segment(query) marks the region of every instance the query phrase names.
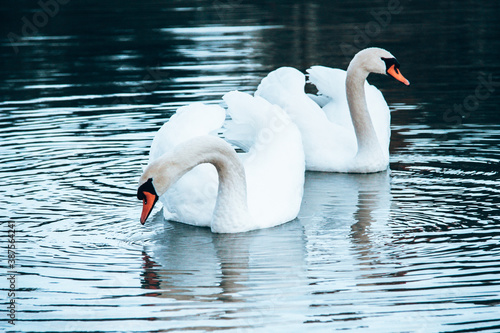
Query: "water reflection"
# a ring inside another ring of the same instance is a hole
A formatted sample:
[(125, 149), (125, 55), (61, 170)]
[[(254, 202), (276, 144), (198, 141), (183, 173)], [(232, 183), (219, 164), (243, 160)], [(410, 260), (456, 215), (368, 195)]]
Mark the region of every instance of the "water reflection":
[[(243, 302), (239, 294), (244, 288), (249, 262), (249, 252), (250, 238), (237, 235), (220, 235), (214, 234), (207, 228), (199, 228), (179, 223), (169, 223), (167, 229), (155, 235), (155, 242), (151, 249), (144, 249), (144, 270), (142, 287), (146, 289), (155, 290), (154, 294), (148, 292), (148, 296), (205, 302), (210, 302), (218, 300), (225, 302)], [(154, 223), (164, 223), (161, 214), (156, 214)]]
[[(165, 229), (155, 234), (153, 244), (144, 249), (143, 258), (142, 288), (147, 290), (147, 296), (169, 299), (179, 301), (179, 311), (195, 303), (197, 308), (207, 303), (206, 311), (216, 318), (226, 319), (236, 327), (254, 327), (270, 318), (287, 317), (287, 313), (282, 313), (278, 310), (281, 305), (292, 299), (299, 299), (305, 293), (301, 290), (305, 284), (305, 250), (302, 227), (297, 220), (278, 227), (241, 234), (214, 234), (207, 228), (202, 228), (176, 223), (167, 222)], [(159, 228), (165, 224), (161, 212), (154, 216), (150, 228)], [(290, 323), (300, 323), (300, 317), (292, 319)], [(223, 304), (231, 304), (229, 308)]]
[[(291, 315), (281, 311), (277, 313), (276, 308), (285, 304), (290, 300), (301, 300), (293, 307), (303, 308), (301, 316), (295, 317), (296, 321), (307, 322), (311, 320), (307, 314), (307, 308), (317, 309), (318, 305), (309, 295), (324, 295), (338, 291), (347, 265), (353, 270), (358, 266), (360, 271), (375, 269), (374, 276), (380, 278), (380, 262), (386, 260), (382, 248), (391, 236), (387, 225), (391, 203), (390, 186), (390, 171), (382, 173), (363, 175), (335, 174), (308, 172), (303, 207), (298, 219), (278, 227), (243, 234), (227, 235), (212, 234), (207, 228), (199, 228), (177, 223), (167, 223), (165, 228), (161, 212), (155, 215), (149, 228), (161, 230), (155, 234), (153, 244), (144, 250), (143, 259), (142, 287), (148, 290), (148, 296), (194, 302), (209, 303), (216, 301), (227, 303), (240, 303), (231, 316), (241, 321), (243, 317), (239, 312), (254, 312), (264, 307), (273, 310), (260, 316), (271, 317)], [(322, 265), (320, 269), (315, 265), (329, 261), (333, 266), (328, 269)], [(360, 279), (369, 279), (370, 275), (363, 273)], [(262, 291), (255, 294), (255, 287)], [(274, 249), (286, 249), (283, 253)], [(228, 315), (223, 312), (222, 319)]]
[[(388, 225), (390, 217), (391, 201), (390, 171), (372, 174), (344, 174), (308, 173), (306, 179), (304, 200), (300, 215), (301, 220), (308, 221), (305, 226), (309, 247), (321, 252), (324, 256), (328, 256), (332, 262), (342, 262), (341, 256), (354, 257), (357, 265), (369, 269), (371, 265), (380, 261), (382, 254), (381, 247), (386, 246), (385, 242), (391, 238), (392, 232)], [(338, 252), (340, 247), (342, 254)]]
[(305, 193), (299, 218), (331, 223), (330, 228), (342, 222), (351, 226), (349, 237), (352, 241), (354, 246), (370, 243), (369, 231), (378, 230), (387, 224), (391, 202), (390, 171), (371, 174), (338, 174), (311, 172), (306, 174)]

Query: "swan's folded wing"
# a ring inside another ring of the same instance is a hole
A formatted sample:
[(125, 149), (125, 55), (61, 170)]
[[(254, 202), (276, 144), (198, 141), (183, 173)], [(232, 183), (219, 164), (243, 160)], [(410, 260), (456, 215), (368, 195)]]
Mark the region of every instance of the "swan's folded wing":
[(220, 130), (225, 119), (225, 110), (216, 105), (206, 105), (202, 103), (194, 103), (189, 105), (179, 108), (175, 114), (170, 117), (169, 121), (164, 124), (157, 133), (153, 141), (150, 152), (150, 161), (154, 160), (172, 149), (180, 143), (195, 137), (215, 133)]
[(317, 103), (307, 96), (304, 91), (305, 81), (305, 75), (296, 69), (289, 67), (281, 67), (268, 74), (260, 83), (254, 95), (259, 96), (274, 104), (279, 105), (291, 118), (298, 126), (300, 130), (304, 133), (309, 124), (314, 123), (324, 122), (326, 118), (324, 113)]
[(248, 202), (250, 211), (259, 224), (268, 227), (291, 220), (297, 215), (302, 197), (304, 180), (305, 160), (300, 131), (283, 109), (260, 97), (234, 91), (227, 94), (223, 97), (228, 106), (228, 112), (233, 120), (233, 124), (228, 125), (228, 131), (225, 138), (231, 139), (237, 137), (245, 140), (248, 153), (243, 158), (247, 180)]
[(304, 87), (305, 85), (305, 75), (293, 67), (280, 67), (267, 75), (260, 83), (254, 95), (259, 96), (274, 104), (281, 106), (285, 110), (289, 108), (295, 103), (295, 99), (300, 96), (305, 97)]
[(318, 90), (319, 95), (327, 96), (335, 100), (336, 99), (341, 98), (345, 99), (345, 91), (346, 71), (340, 69), (321, 66), (313, 66), (307, 70), (308, 76), (308, 82), (314, 84)]
[(347, 103), (345, 84), (346, 76), (346, 72), (343, 70), (321, 66), (314, 66), (307, 70), (309, 77), (309, 82), (315, 85), (318, 90), (319, 97), (329, 97), (328, 103), (321, 105), (323, 110), (329, 121), (340, 126), (353, 130), (351, 117)]
[(227, 111), (232, 120), (226, 124), (226, 130), (224, 134), (227, 140), (248, 152), (251, 148), (255, 146), (265, 133), (261, 133), (264, 131), (269, 134), (273, 129), (281, 124), (290, 122), (290, 119), (280, 107), (272, 104), (260, 97), (254, 97), (248, 94), (237, 91), (233, 91), (222, 96), (228, 107)]

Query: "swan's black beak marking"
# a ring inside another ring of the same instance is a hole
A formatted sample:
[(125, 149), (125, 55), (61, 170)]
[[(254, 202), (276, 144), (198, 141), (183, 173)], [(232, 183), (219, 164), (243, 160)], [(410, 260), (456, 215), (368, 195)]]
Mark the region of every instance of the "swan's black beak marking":
[(405, 84), (406, 85), (410, 85), (410, 82), (403, 76), (399, 70), (400, 65), (396, 58), (382, 58), (386, 65), (386, 71), (387, 75), (389, 75), (393, 77), (397, 80)]
[(137, 193), (137, 198), (143, 201), (143, 208), (140, 220), (141, 224), (144, 224), (151, 212), (155, 204), (158, 200), (158, 196), (152, 182), (152, 177), (150, 179), (140, 186)]

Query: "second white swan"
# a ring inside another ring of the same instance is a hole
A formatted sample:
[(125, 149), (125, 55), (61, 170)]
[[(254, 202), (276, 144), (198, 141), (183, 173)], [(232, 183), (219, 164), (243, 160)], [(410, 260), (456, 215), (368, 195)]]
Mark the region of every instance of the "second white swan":
[(380, 91), (365, 81), (370, 72), (391, 76), (409, 86), (409, 82), (399, 71), (400, 64), (393, 55), (384, 49), (376, 48), (368, 48), (357, 53), (349, 64), (347, 71), (319, 66), (315, 66), (308, 70), (310, 80), (318, 89), (320, 96), (312, 98), (304, 93), (305, 76), (295, 68), (283, 67), (270, 73), (260, 84), (254, 95), (263, 97), (274, 104), (280, 105), (291, 117), (302, 133), (307, 169), (315, 171), (364, 173), (383, 171), (388, 168), (389, 160), (390, 120), (389, 109)]

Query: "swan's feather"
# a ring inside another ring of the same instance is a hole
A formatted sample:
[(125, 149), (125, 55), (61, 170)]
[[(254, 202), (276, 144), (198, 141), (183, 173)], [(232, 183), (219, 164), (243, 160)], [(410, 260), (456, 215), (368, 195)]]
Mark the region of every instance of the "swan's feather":
[(325, 66), (313, 66), (307, 70), (309, 78), (309, 82), (313, 84), (318, 90), (318, 95), (323, 97), (326, 96), (329, 98), (329, 102), (321, 106), (328, 119), (331, 122), (354, 131), (345, 92), (346, 71), (340, 69), (324, 67)]
[(184, 142), (194, 137), (211, 134), (216, 134), (221, 127), (225, 119), (225, 111), (220, 106), (214, 105), (206, 105), (202, 103), (192, 103), (178, 109), (175, 114), (170, 117), (169, 121), (162, 126), (155, 136), (150, 151), (150, 162), (171, 150), (180, 143)]
[(330, 102), (333, 100), (329, 97), (324, 95), (316, 95), (309, 93), (306, 95), (311, 99), (318, 104), (318, 106), (322, 108)]
[(258, 140), (266, 140), (265, 135), (269, 135), (281, 126), (289, 125), (290, 119), (288, 116), (279, 106), (273, 105), (261, 97), (254, 97), (248, 94), (236, 91), (232, 91), (224, 95), (223, 99), (228, 106), (227, 112), (231, 119), (226, 126), (225, 136), (228, 141), (235, 143), (240, 143), (241, 148), (248, 152), (259, 143)]
[(346, 72), (343, 70), (334, 68), (330, 68), (323, 66), (313, 66), (306, 71), (308, 74), (309, 82), (315, 85), (318, 90), (319, 95), (327, 96), (333, 99), (345, 98), (345, 93), (342, 93), (342, 90), (339, 85), (345, 84), (346, 76)]

